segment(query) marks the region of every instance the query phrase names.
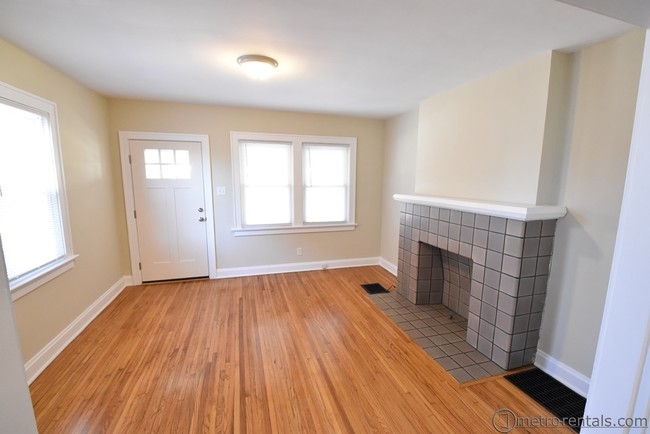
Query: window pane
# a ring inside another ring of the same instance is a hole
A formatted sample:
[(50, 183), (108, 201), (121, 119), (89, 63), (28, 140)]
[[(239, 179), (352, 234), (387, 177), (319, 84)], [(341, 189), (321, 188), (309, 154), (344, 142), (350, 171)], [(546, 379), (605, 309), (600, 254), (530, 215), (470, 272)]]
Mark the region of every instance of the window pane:
[(58, 184), (51, 131), (47, 115), (33, 112), (5, 104), (0, 104), (0, 228), (3, 240), (8, 274), (10, 282), (23, 275), (50, 263), (66, 255), (65, 241), (59, 199)]
[(344, 187), (305, 187), (305, 222), (311, 223), (326, 222), (343, 222), (347, 220), (347, 189)]
[(144, 155), (145, 163), (148, 164), (156, 164), (160, 163), (159, 154), (159, 153), (158, 149), (145, 149), (144, 151)]
[(291, 145), (282, 143), (241, 143), (240, 148), (243, 203), (243, 225), (290, 224), (292, 220), (291, 210), (292, 190)]
[(287, 224), (291, 223), (291, 217), (290, 213), (291, 207), (291, 196), (289, 187), (246, 187), (244, 193), (244, 224), (249, 225), (272, 224)]
[(161, 178), (161, 174), (160, 165), (158, 164), (145, 164), (145, 173), (146, 179), (159, 179)]
[(176, 161), (175, 159), (176, 164), (181, 164), (188, 165), (190, 164), (189, 151), (187, 150), (177, 150), (175, 151), (176, 155)]
[(348, 148), (344, 146), (312, 145), (303, 145), (303, 162), (305, 170), (305, 186), (342, 186), (347, 184), (348, 160)]
[(163, 165), (161, 166), (162, 174), (162, 178), (165, 179), (176, 179), (176, 166), (174, 165)]
[(304, 209), (304, 221), (309, 223), (332, 222), (343, 222), (347, 220), (348, 193), (349, 147), (337, 145), (303, 145)]
[(174, 150), (162, 149), (161, 151), (160, 149), (161, 161), (164, 164), (174, 164), (175, 162), (174, 154)]
[(261, 143), (259, 144), (249, 143), (242, 145), (242, 163), (244, 171), (244, 184), (250, 186), (254, 185), (261, 186), (286, 186), (291, 184), (291, 144), (279, 144)]

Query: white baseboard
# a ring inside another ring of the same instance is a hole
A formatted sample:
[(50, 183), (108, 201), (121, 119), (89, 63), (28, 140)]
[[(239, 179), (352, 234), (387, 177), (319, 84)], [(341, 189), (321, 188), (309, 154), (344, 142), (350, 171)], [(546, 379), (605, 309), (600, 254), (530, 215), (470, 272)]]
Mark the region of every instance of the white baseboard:
[(228, 278), (281, 273), (310, 271), (327, 269), (346, 268), (376, 265), (380, 265), (380, 258), (376, 257), (358, 258), (338, 260), (280, 264), (261, 266), (222, 268), (217, 269), (217, 278)]
[(75, 338), (119, 295), (126, 286), (132, 285), (132, 280), (131, 276), (123, 276), (93, 303), (86, 309), (71, 323), (25, 364), (25, 374), (30, 385), (42, 372), (70, 343)]
[(379, 258), (379, 265), (386, 270), (395, 276), (397, 276), (397, 265), (394, 264), (390, 262), (383, 258)]
[(535, 358), (535, 366), (562, 383), (577, 393), (586, 398), (589, 388), (590, 378), (582, 374), (569, 366), (538, 349)]

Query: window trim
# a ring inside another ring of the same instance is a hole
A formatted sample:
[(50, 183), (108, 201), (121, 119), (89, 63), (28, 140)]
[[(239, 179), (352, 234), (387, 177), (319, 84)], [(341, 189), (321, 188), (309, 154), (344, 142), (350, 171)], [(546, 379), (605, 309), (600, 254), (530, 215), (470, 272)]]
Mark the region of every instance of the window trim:
[[(345, 231), (355, 230), (357, 225), (355, 212), (356, 204), (356, 153), (357, 139), (353, 137), (321, 136), (231, 131), (230, 135), (233, 183), (234, 213), (235, 227), (231, 229), (234, 236), (250, 236), (280, 234)], [(241, 188), (241, 176), (240, 145), (241, 141), (277, 142), (292, 143), (292, 155), (293, 173), (291, 213), (293, 223), (289, 225), (263, 225), (247, 226), (243, 225), (242, 195)], [(349, 147), (348, 218), (346, 222), (324, 223), (307, 223), (303, 221), (304, 216), (303, 154), (303, 144), (344, 145)]]
[(5, 102), (9, 105), (18, 104), (35, 111), (39, 111), (48, 115), (51, 133), (55, 170), (57, 179), (59, 203), (65, 248), (64, 256), (24, 275), (9, 284), (12, 300), (16, 300), (36, 289), (74, 267), (77, 255), (73, 253), (73, 247), (67, 198), (64, 175), (62, 155), (56, 103), (45, 99), (0, 81), (0, 102)]

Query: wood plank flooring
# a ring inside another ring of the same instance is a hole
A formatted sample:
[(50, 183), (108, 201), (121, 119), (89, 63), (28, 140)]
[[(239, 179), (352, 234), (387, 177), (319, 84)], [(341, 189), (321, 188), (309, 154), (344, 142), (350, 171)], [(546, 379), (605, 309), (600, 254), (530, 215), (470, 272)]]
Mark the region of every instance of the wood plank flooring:
[[(520, 417), (552, 416), (505, 380), (497, 378), (461, 386), (371, 303), (359, 284), (377, 281), (386, 287), (394, 283), (393, 277), (378, 266), (218, 280), (145, 285), (127, 288), (30, 386), (40, 433), (493, 433), (492, 419), (495, 411), (506, 406)], [(545, 432), (541, 429), (519, 429), (515, 432)], [(571, 432), (567, 429), (547, 430), (554, 433)]]

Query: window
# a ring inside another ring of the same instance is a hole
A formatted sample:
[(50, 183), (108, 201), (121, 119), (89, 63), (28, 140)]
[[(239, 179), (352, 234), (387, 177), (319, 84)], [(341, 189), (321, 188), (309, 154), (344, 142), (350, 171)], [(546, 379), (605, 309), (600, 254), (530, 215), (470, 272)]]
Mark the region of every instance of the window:
[(188, 150), (152, 149), (144, 149), (145, 171), (145, 175), (146, 179), (191, 179), (191, 170), (190, 159)]
[(232, 132), (231, 139), (235, 191), (236, 221), (235, 235), (240, 236), (279, 233), (352, 230), (356, 227), (354, 218), (356, 139), (347, 137), (331, 137)]
[(7, 85), (0, 82), (0, 229), (10, 285), (14, 298), (23, 295), (72, 267), (73, 258), (60, 158), (55, 104)]
[(349, 147), (344, 145), (304, 144), (303, 149), (303, 181), (305, 206), (304, 221), (308, 223), (321, 223), (330, 222), (345, 223), (347, 219), (347, 211), (349, 180)]

